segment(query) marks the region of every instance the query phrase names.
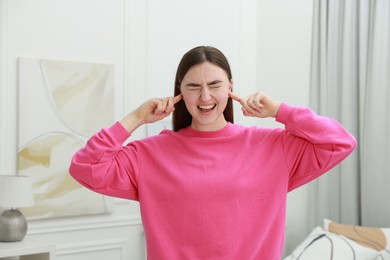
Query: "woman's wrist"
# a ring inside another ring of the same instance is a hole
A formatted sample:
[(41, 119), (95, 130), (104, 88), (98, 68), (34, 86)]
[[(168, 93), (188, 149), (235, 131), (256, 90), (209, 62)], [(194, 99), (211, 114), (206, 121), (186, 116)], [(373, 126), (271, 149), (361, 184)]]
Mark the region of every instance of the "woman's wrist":
[(131, 112), (127, 115), (121, 120), (119, 121), (128, 132), (130, 133), (134, 132), (137, 128), (144, 124), (142, 119), (139, 118), (134, 111), (132, 112)]

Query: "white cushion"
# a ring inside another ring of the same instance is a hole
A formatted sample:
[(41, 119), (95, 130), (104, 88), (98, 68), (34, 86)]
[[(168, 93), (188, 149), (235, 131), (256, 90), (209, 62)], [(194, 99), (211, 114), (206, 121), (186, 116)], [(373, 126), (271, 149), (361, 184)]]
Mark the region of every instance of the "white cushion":
[[(305, 238), (303, 242), (298, 245), (289, 256), (283, 259), (286, 260), (323, 260), (321, 259), (327, 260), (331, 259), (336, 260), (343, 260), (354, 259), (359, 260), (390, 259), (390, 228), (379, 228), (375, 230), (376, 234), (384, 234), (386, 247), (387, 248), (379, 247), (383, 250), (377, 250), (361, 244), (364, 239), (368, 243), (375, 244), (370, 237), (365, 237), (368, 233), (362, 233), (366, 228), (372, 230), (372, 228), (359, 226), (351, 226), (339, 224), (326, 219), (324, 222), (324, 227), (319, 226), (313, 229), (311, 233)], [(349, 231), (353, 231), (357, 227), (359, 232), (351, 235)], [(331, 223), (336, 223), (336, 229), (333, 224), (332, 226), (333, 233), (329, 229)], [(360, 234), (364, 234), (361, 240)], [(352, 238), (356, 238), (356, 240), (350, 239)]]

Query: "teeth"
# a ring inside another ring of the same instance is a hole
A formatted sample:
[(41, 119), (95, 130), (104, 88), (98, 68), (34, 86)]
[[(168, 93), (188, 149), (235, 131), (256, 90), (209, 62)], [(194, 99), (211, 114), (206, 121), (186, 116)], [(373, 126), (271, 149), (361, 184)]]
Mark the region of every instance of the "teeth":
[(199, 108), (207, 110), (207, 109), (211, 109), (215, 106), (214, 105), (211, 105), (207, 106), (199, 106)]

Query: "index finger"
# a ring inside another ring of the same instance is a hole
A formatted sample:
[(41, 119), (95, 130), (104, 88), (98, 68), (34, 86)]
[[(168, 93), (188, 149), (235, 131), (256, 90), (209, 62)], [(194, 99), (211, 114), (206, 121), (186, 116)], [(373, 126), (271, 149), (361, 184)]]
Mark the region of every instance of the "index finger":
[(232, 92), (230, 92), (228, 93), (229, 97), (230, 97), (234, 100), (238, 102), (241, 102), (241, 97), (240, 97), (234, 93)]
[(178, 95), (173, 98), (174, 104), (178, 103), (182, 98), (182, 94), (180, 94)]

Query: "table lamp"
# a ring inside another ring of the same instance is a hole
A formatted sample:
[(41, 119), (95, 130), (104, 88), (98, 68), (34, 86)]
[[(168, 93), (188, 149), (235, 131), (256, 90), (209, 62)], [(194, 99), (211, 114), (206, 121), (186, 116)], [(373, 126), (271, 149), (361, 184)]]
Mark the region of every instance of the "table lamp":
[(24, 215), (16, 208), (33, 206), (34, 202), (32, 184), (29, 177), (17, 175), (0, 175), (0, 207), (7, 208), (0, 216), (0, 242), (14, 242), (21, 241), (25, 236), (27, 232), (27, 223)]

